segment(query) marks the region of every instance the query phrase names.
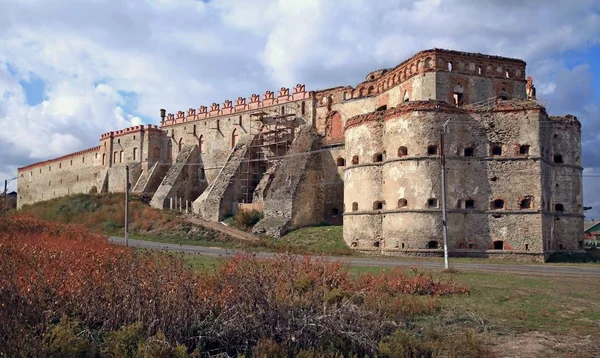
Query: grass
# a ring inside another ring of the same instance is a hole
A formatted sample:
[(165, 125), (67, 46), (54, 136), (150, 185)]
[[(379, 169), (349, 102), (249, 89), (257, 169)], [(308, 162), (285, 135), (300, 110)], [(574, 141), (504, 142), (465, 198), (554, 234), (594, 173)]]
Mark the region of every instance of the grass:
[[(499, 336), (512, 336), (534, 331), (544, 332), (549, 334), (562, 335), (600, 334), (600, 280), (594, 277), (560, 277), (498, 273), (489, 273), (466, 270), (460, 270), (454, 273), (444, 273), (439, 270), (420, 270), (440, 278), (452, 277), (458, 284), (467, 286), (472, 293), (468, 296), (441, 297), (442, 307), (441, 314), (428, 317), (416, 323), (426, 327), (432, 325), (444, 325), (451, 329), (459, 330), (464, 325)], [(184, 258), (200, 271), (217, 267), (224, 259), (213, 257), (185, 254)], [(348, 271), (357, 276), (368, 273), (379, 274), (391, 271), (380, 267), (362, 266), (350, 266)], [(410, 268), (402, 271), (411, 272)]]
[(280, 243), (296, 249), (304, 249), (312, 253), (338, 255), (352, 255), (356, 253), (345, 244), (343, 239), (342, 226), (334, 226), (324, 225), (322, 226), (306, 227), (295, 230), (285, 235), (279, 239), (269, 239), (272, 241)]

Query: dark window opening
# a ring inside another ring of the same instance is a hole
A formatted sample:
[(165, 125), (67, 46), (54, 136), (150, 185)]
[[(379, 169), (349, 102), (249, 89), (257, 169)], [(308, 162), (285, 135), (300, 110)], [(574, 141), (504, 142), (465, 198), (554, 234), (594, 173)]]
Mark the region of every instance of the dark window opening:
[(338, 216), (339, 212), (340, 211), (336, 208), (332, 208), (331, 212), (331, 216), (335, 217)]
[(379, 241), (375, 241), (373, 245), (375, 246), (373, 247), (379, 247), (380, 246), (380, 242)]
[(492, 144), (491, 147), (491, 154), (496, 156), (502, 155), (502, 148), (501, 144)]
[(403, 146), (401, 146), (400, 148), (399, 146), (398, 153), (398, 157), (402, 157), (408, 155), (407, 147)]
[(404, 249), (405, 247), (405, 243), (401, 243), (401, 248)]
[(471, 209), (475, 207), (475, 203), (474, 200), (471, 199), (467, 199), (465, 202), (465, 208), (470, 209)]
[(378, 153), (374, 154), (373, 158), (373, 162), (382, 162), (383, 160), (383, 154), (381, 153)]
[(403, 98), (403, 102), (408, 102), (409, 100), (409, 96), (408, 91), (405, 90)]
[(437, 155), (438, 149), (436, 145), (431, 145), (427, 147), (427, 154), (430, 155)]
[(556, 204), (555, 205), (555, 211), (557, 212), (561, 212), (561, 213), (565, 211), (565, 209), (563, 204), (558, 203)]
[(494, 209), (503, 209), (504, 207), (504, 200), (500, 199), (497, 199), (493, 201), (491, 206), (493, 210)]
[(383, 208), (383, 203), (380, 201), (375, 201), (373, 204), (373, 210), (382, 210)]
[(502, 88), (502, 89), (499, 94), (499, 98), (502, 100), (509, 100), (509, 95), (505, 88)]
[(352, 205), (352, 211), (357, 211), (358, 209), (358, 204), (357, 202), (353, 202)]
[(522, 155), (529, 155), (530, 146), (528, 145), (521, 145), (519, 149), (519, 154)]
[(469, 244), (469, 249), (474, 249), (475, 247), (476, 246), (472, 243)]
[(432, 208), (437, 208), (438, 204), (438, 200), (435, 198), (431, 198), (427, 200), (427, 207)]
[(464, 148), (464, 156), (466, 157), (470, 157), (474, 156), (474, 148), (470, 147), (466, 147), (468, 148)]
[(561, 244), (557, 245), (559, 246), (559, 250), (563, 250), (564, 248), (565, 247)]
[(374, 92), (374, 88), (375, 87), (372, 86), (368, 87), (367, 94), (369, 95), (373, 93)]
[(499, 179), (498, 178), (494, 176), (494, 178), (493, 176), (490, 180), (493, 182), (495, 182)]
[(336, 161), (336, 163), (338, 167), (342, 167), (345, 166), (345, 159), (340, 157)]
[(579, 249), (583, 249), (584, 247), (584, 241), (580, 241), (582, 240), (578, 241), (578, 245)]
[(561, 154), (555, 154), (554, 157), (554, 162), (557, 163), (563, 163), (563, 158)]
[(504, 248), (504, 242), (502, 241), (494, 241), (494, 249), (497, 250), (503, 250)]
[(355, 165), (359, 164), (359, 159), (357, 155), (354, 155), (352, 159), (352, 164)]
[(463, 208), (462, 207), (462, 201), (460, 198), (457, 202), (456, 208), (459, 209)]
[(398, 208), (406, 208), (407, 206), (407, 200), (403, 198), (401, 199), (399, 199), (398, 204)]
[(379, 107), (375, 110), (378, 111), (383, 111), (387, 110), (387, 105), (383, 105)]
[(525, 244), (525, 250), (528, 251), (529, 251), (529, 245), (527, 244)]
[(306, 108), (305, 102), (302, 102), (301, 107), (301, 114), (304, 115), (305, 115), (305, 106)]
[(520, 203), (520, 208), (523, 209), (530, 209), (532, 206), (532, 202), (531, 198), (524, 198)]
[(439, 243), (436, 241), (432, 240), (427, 243), (427, 249), (435, 249), (439, 248)]

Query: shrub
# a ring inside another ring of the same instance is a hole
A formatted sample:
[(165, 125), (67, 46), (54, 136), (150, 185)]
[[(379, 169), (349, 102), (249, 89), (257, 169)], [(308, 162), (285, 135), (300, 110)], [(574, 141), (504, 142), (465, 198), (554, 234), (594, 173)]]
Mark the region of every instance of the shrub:
[[(217, 353), (294, 356), (301, 353), (305, 356), (374, 355), (388, 346), (393, 347), (395, 340), (384, 340), (395, 331), (408, 329), (407, 320), (414, 316), (439, 310), (437, 296), (469, 293), (464, 287), (459, 287), (451, 281), (438, 281), (422, 274), (406, 275), (399, 271), (380, 276), (367, 275), (355, 280), (340, 263), (281, 254), (272, 260), (263, 260), (249, 254), (238, 255), (223, 263), (218, 270), (198, 275), (176, 256), (161, 252), (140, 251), (108, 244), (103, 236), (90, 233), (82, 226), (48, 223), (29, 216), (13, 216), (0, 220), (0, 356), (35, 355), (40, 350), (59, 355), (100, 354), (108, 356), (181, 357), (191, 351)], [(476, 341), (468, 337), (465, 345), (477, 349)]]
[(264, 217), (263, 213), (256, 210), (247, 211), (241, 210), (234, 216), (234, 221), (237, 226), (243, 229), (250, 229), (255, 225)]

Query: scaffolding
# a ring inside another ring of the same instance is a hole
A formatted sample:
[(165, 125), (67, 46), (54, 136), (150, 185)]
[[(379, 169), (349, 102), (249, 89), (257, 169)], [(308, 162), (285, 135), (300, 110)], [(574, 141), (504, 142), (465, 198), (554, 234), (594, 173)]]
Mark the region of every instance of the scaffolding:
[(238, 201), (248, 204), (253, 203), (254, 193), (265, 173), (280, 161), (287, 153), (294, 139), (297, 126), (297, 120), (296, 109), (290, 106), (292, 102), (287, 105), (276, 107), (278, 112), (271, 111), (269, 112), (262, 111), (251, 114), (249, 130), (250, 137), (253, 138), (249, 148), (246, 160), (244, 160), (244, 164), (240, 166), (240, 172), (238, 178), (240, 178), (240, 195)]

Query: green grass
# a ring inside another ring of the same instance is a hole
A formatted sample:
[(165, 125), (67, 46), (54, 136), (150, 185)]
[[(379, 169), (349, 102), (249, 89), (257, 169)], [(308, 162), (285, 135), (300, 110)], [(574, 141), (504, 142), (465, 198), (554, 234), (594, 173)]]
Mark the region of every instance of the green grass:
[(301, 228), (293, 231), (285, 235), (279, 239), (270, 239), (273, 241), (278, 242), (293, 248), (304, 249), (311, 253), (339, 255), (351, 255), (356, 252), (349, 248), (343, 240), (343, 233), (342, 226), (318, 226)]

